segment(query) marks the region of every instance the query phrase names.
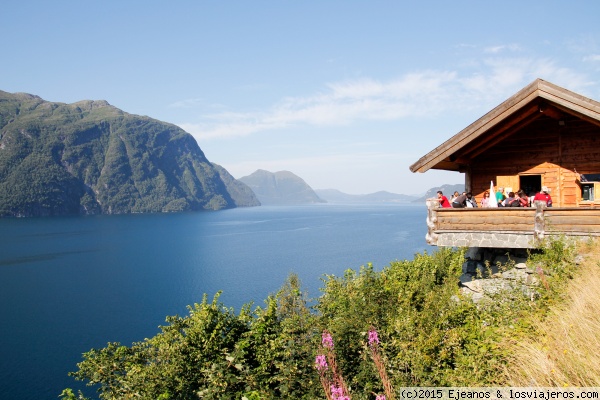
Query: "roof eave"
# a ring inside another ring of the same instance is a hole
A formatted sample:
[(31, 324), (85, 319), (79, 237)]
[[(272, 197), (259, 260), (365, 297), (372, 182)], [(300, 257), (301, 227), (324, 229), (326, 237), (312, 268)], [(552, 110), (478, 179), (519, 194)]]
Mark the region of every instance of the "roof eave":
[(577, 114), (590, 122), (600, 125), (600, 103), (540, 79), (536, 80), (528, 85), (458, 133), (422, 157), (408, 168), (413, 172), (425, 172), (431, 169), (458, 170), (458, 165), (450, 161), (452, 154), (509, 117), (537, 98), (542, 98), (557, 105), (565, 111)]

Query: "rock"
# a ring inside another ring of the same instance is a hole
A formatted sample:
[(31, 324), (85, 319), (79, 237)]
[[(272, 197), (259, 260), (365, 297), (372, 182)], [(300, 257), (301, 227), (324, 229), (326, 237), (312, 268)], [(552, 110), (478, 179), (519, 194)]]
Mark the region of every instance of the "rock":
[(481, 261), (483, 256), (483, 253), (479, 247), (470, 247), (465, 254), (465, 258), (469, 260), (472, 260)]
[(463, 273), (459, 278), (459, 283), (462, 284), (470, 282), (474, 280), (475, 279), (473, 275), (467, 273)]
[(530, 274), (529, 273), (526, 277), (525, 282), (526, 285), (533, 286), (538, 286), (540, 281), (538, 277), (534, 275)]
[(525, 282), (528, 276), (527, 272), (525, 270), (519, 269), (509, 269), (511, 270), (504, 271), (502, 274), (502, 278), (504, 279), (520, 281)]
[(463, 274), (477, 275), (477, 272), (480, 267), (482, 268), (483, 266), (482, 264), (474, 260), (468, 260), (463, 263), (462, 270)]

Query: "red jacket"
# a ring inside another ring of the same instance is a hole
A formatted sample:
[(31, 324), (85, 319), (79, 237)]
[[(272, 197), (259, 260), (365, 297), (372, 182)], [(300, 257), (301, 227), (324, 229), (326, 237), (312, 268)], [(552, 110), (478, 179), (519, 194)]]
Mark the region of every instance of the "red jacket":
[(441, 199), (440, 200), (440, 206), (444, 208), (449, 208), (452, 206), (447, 198), (447, 197), (442, 195)]
[(552, 200), (550, 195), (546, 193), (540, 192), (538, 192), (535, 196), (533, 200), (534, 202), (537, 201), (545, 201), (548, 207), (551, 207), (552, 205)]

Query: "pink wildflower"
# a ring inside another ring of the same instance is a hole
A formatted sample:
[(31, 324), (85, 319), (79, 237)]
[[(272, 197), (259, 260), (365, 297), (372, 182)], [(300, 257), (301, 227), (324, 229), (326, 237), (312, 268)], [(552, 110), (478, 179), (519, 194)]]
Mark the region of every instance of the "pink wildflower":
[(380, 343), (379, 340), (377, 331), (375, 329), (371, 329), (370, 331), (369, 329), (369, 337), (368, 339), (370, 347)]
[(377, 395), (376, 398), (376, 400), (386, 400), (386, 396), (384, 395)]
[(322, 338), (322, 343), (323, 347), (331, 349), (333, 349), (334, 346), (332, 337), (330, 333), (326, 331), (323, 331)]
[(321, 371), (322, 370), (327, 370), (328, 368), (328, 366), (325, 355), (317, 355), (315, 361), (316, 366), (317, 370)]
[(331, 389), (332, 398), (336, 400), (343, 396), (343, 389), (340, 387), (336, 387), (335, 385), (331, 385), (330, 389)]

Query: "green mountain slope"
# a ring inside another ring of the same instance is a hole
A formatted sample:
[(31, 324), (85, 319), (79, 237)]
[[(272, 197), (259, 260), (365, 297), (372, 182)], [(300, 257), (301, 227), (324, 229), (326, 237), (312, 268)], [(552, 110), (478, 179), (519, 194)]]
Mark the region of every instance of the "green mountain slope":
[(264, 170), (258, 170), (253, 173), (238, 180), (249, 186), (263, 205), (288, 205), (301, 204), (322, 203), (324, 202), (303, 179), (288, 171), (279, 171), (274, 173)]
[(261, 206), (261, 204), (250, 187), (244, 183), (236, 179), (224, 168), (218, 164), (212, 163), (213, 167), (215, 168), (223, 182), (224, 182), (231, 197), (237, 207)]
[(21, 93), (13, 94), (0, 91), (0, 216), (33, 216), (104, 213), (165, 212), (208, 209), (213, 210), (234, 207), (238, 204), (257, 205), (257, 201), (251, 192), (238, 191), (234, 200), (225, 182), (221, 178), (222, 174), (206, 158), (193, 137), (178, 127), (147, 117), (128, 114), (102, 101), (83, 101), (71, 104), (47, 102), (36, 96)]

